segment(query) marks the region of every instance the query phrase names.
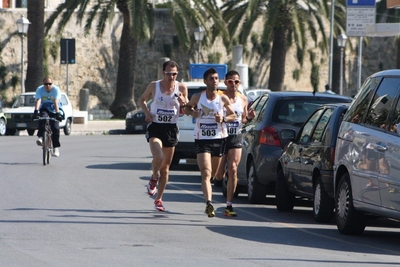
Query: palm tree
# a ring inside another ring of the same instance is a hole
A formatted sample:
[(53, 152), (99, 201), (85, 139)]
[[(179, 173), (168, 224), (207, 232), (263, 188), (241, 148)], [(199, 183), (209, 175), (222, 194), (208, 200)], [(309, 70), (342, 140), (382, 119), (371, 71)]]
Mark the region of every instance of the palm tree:
[(47, 33), (60, 14), (61, 16), (57, 29), (57, 33), (60, 34), (72, 16), (77, 11), (77, 20), (80, 24), (84, 18), (86, 10), (90, 9), (84, 28), (86, 34), (89, 34), (94, 18), (98, 17), (96, 33), (99, 38), (103, 33), (105, 28), (106, 22), (114, 17), (114, 9), (116, 6), (122, 15), (123, 21), (122, 32), (120, 42), (119, 58), (115, 97), (110, 109), (114, 118), (125, 118), (126, 113), (136, 108), (135, 102), (133, 101), (134, 79), (134, 75), (137, 47), (140, 42), (151, 37), (154, 26), (154, 20), (153, 9), (147, 0), (113, 0), (109, 1), (101, 0), (69, 0), (59, 5), (55, 12), (49, 18), (45, 24)]
[[(277, 91), (282, 90), (284, 85), (286, 54), (291, 46), (295, 43), (297, 50), (297, 59), (301, 65), (306, 55), (307, 33), (318, 47), (326, 53), (328, 44), (325, 32), (327, 18), (329, 18), (329, 8), (327, 1), (315, 0), (304, 1), (302, 0), (231, 0), (222, 6), (224, 20), (229, 26), (229, 30), (230, 36), (238, 36), (236, 42), (243, 45), (246, 44), (256, 20), (262, 17), (263, 21), (262, 46), (268, 49), (272, 42), (270, 66), (269, 81), (268, 87), (272, 90)], [(318, 40), (319, 33), (322, 35), (322, 39)]]
[[(57, 9), (49, 18), (45, 24), (47, 33), (58, 17), (62, 15), (57, 28), (57, 32), (59, 35), (72, 16), (77, 10), (78, 23), (82, 22), (85, 10), (89, 8), (90, 2), (94, 2), (84, 27), (86, 35), (90, 31), (93, 20), (95, 16), (99, 17), (96, 30), (99, 37), (103, 34), (106, 21), (114, 15), (114, 7), (116, 6), (121, 13), (123, 18), (123, 26), (120, 43), (117, 81), (115, 98), (110, 108), (114, 118), (125, 118), (126, 113), (136, 108), (133, 98), (135, 65), (137, 49), (140, 42), (149, 39), (153, 36), (154, 26), (154, 11), (148, 0), (113, 0), (109, 1), (101, 0), (69, 0), (64, 3), (59, 5)], [(207, 28), (211, 26), (218, 29), (226, 37), (228, 33), (222, 20), (219, 11), (216, 7), (215, 1), (192, 0), (192, 5), (186, 0), (176, 0), (168, 4), (173, 22), (175, 26), (182, 49), (185, 52), (189, 51), (193, 40), (191, 32), (194, 27), (198, 25), (202, 25)], [(213, 42), (209, 38), (205, 38), (204, 43), (206, 45)], [(214, 24), (209, 24), (208, 19), (216, 20)]]
[(29, 25), (28, 32), (28, 36), (29, 36), (27, 44), (28, 55), (27, 66), (27, 72), (25, 86), (27, 92), (32, 92), (36, 90), (37, 86), (42, 85), (43, 75), (43, 70), (44, 32), (44, 12), (45, 0), (34, 0), (32, 1), (28, 1), (27, 6), (27, 16), (29, 21), (35, 22)]

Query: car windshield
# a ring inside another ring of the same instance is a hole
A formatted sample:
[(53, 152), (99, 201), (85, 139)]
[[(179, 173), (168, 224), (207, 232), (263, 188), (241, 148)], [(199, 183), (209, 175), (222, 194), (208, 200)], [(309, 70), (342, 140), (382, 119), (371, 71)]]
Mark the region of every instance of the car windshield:
[(318, 99), (285, 99), (277, 101), (276, 105), (275, 105), (272, 117), (272, 122), (292, 125), (302, 125), (317, 108), (323, 104), (328, 103), (337, 103), (339, 100), (332, 98), (320, 98)]
[(35, 103), (35, 95), (20, 95), (15, 101), (12, 106), (12, 108), (24, 107), (34, 107)]

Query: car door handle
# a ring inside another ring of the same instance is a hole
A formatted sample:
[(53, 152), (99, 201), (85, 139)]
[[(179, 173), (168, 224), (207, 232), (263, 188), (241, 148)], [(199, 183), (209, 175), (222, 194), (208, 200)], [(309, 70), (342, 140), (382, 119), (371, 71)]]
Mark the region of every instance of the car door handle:
[(376, 144), (372, 145), (379, 151), (381, 152), (385, 152), (387, 149), (386, 145)]

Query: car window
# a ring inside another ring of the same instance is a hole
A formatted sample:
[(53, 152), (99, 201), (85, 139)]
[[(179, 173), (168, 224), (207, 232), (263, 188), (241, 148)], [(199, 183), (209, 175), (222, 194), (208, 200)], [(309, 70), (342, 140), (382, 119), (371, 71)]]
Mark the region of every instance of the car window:
[(325, 132), (329, 121), (332, 115), (333, 111), (333, 109), (329, 108), (325, 110), (325, 111), (318, 122), (314, 132), (311, 138), (312, 142), (321, 142), (322, 140), (322, 138)]
[(380, 128), (386, 130), (388, 130), (387, 124), (387, 120), (389, 115), (389, 111), (393, 103), (393, 101), (397, 94), (400, 84), (400, 79), (397, 78), (385, 77), (382, 81), (371, 102), (368, 110), (366, 115), (365, 124), (376, 128)]
[(256, 121), (261, 121), (263, 118), (264, 114), (264, 110), (266, 106), (266, 104), (265, 104), (269, 98), (268, 95), (263, 95), (265, 96), (259, 97), (259, 100), (251, 107), (255, 110), (256, 116)]
[(367, 109), (374, 90), (379, 83), (382, 77), (373, 77), (366, 80), (360, 89), (359, 93), (355, 97), (355, 99), (349, 108), (345, 116), (344, 117), (343, 121), (346, 121), (358, 124), (363, 120), (363, 114), (366, 114)]
[(295, 98), (293, 99), (282, 99), (278, 101), (275, 105), (272, 115), (272, 121), (276, 123), (298, 126), (302, 126), (303, 124), (315, 110), (323, 104), (330, 103), (338, 103), (338, 100), (334, 98)]
[(35, 104), (35, 95), (20, 95), (15, 101), (12, 106), (12, 108), (24, 107), (33, 107)]
[(390, 116), (390, 123), (388, 129), (391, 132), (398, 134), (400, 134), (400, 102), (399, 99), (395, 107), (391, 113)]
[(62, 94), (61, 97), (60, 101), (62, 105), (63, 106), (64, 106), (68, 105), (68, 101), (66, 97), (67, 96)]
[(311, 139), (310, 137), (313, 129), (319, 118), (320, 117), (323, 110), (321, 109), (314, 113), (304, 125), (301, 132), (299, 136), (299, 143), (306, 143), (310, 141)]

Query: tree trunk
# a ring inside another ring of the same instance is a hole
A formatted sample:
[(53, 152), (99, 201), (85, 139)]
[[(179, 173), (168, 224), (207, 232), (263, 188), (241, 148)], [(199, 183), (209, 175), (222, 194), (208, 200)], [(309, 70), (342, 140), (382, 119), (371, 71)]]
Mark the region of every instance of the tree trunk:
[(112, 118), (125, 119), (127, 112), (128, 112), (137, 108), (133, 100), (134, 80), (134, 69), (136, 58), (137, 44), (138, 46), (137, 40), (133, 37), (131, 29), (131, 21), (129, 9), (126, 0), (117, 1), (117, 7), (123, 16), (123, 26), (120, 43), (118, 67), (116, 91), (114, 100), (110, 107), (110, 110), (114, 117)]
[(42, 84), (43, 76), (43, 64), (44, 60), (43, 56), (44, 50), (44, 12), (45, 0), (28, 0), (27, 3), (27, 15), (28, 19), (31, 23), (28, 28), (27, 49), (28, 53), (27, 68), (26, 80), (25, 85), (26, 92), (34, 92), (38, 86)]
[(274, 29), (273, 44), (271, 54), (270, 68), (269, 81), (268, 88), (273, 91), (283, 91), (285, 72), (285, 65), (287, 50), (287, 30), (282, 27), (279, 27)]

